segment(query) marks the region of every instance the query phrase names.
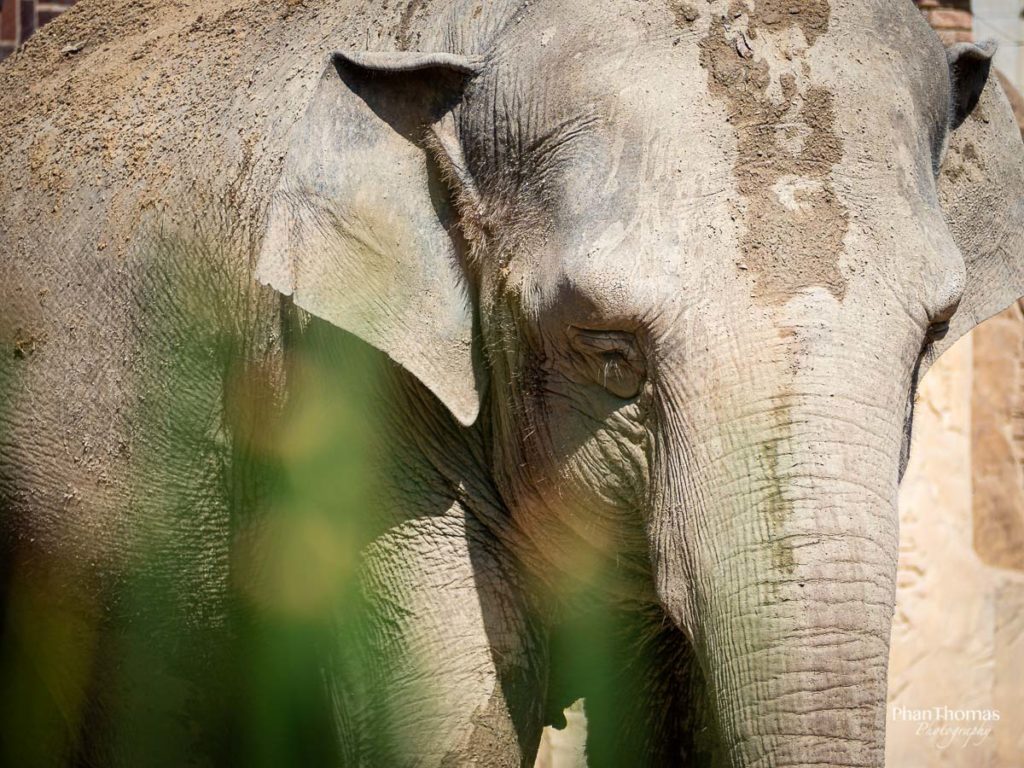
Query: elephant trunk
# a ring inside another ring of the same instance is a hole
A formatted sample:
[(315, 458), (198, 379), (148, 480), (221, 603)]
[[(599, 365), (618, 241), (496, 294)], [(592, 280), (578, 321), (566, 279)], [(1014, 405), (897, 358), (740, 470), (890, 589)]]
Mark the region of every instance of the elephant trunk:
[(883, 766), (887, 664), (898, 546), (897, 490), (901, 431), (884, 409), (824, 393), (785, 394), (757, 392), (750, 409), (735, 408), (728, 418), (718, 413), (713, 436), (700, 434), (699, 420), (679, 417), (662, 447), (659, 511), (650, 521), (649, 532), (659, 597), (672, 618), (691, 637), (705, 677), (710, 709), (728, 766)]

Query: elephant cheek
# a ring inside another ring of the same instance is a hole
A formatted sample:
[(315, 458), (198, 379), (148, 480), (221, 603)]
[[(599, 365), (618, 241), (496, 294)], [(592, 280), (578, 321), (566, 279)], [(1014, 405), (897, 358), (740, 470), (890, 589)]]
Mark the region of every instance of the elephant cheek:
[[(620, 406), (608, 417), (598, 420), (567, 396), (528, 403), (530, 414), (543, 414), (543, 419), (508, 418), (498, 425), (495, 456), (495, 479), (517, 530), (530, 544), (523, 557), (542, 579), (572, 584), (558, 589), (575, 589), (580, 583), (607, 588), (618, 594), (652, 599), (647, 538), (640, 520), (640, 509), (646, 497), (649, 483), (648, 438), (636, 405)], [(517, 416), (528, 408), (515, 409)]]

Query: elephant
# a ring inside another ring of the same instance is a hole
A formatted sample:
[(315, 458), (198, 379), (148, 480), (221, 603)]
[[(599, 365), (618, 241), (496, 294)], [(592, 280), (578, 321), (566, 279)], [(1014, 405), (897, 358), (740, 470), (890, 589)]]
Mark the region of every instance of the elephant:
[[(574, 699), (585, 699), (590, 765), (883, 766), (886, 680), (898, 548), (897, 489), (908, 460), (916, 386), (935, 359), (975, 325), (1024, 296), (1024, 147), (984, 43), (943, 46), (910, 0), (330, 0), (204, 0), (192, 3), (82, 0), (0, 67), (0, 338), (0, 438), (5, 676), (0, 755), (24, 765), (42, 738), (52, 765), (260, 765), (283, 739), (304, 764), (531, 766), (543, 731)], [(293, 665), (253, 695), (266, 655), (235, 640), (277, 616), (260, 601), (282, 548), (274, 511), (313, 477), (328, 484), (302, 502), (314, 514), (299, 559), (326, 563), (344, 589), (301, 578), (283, 601), (303, 618)], [(270, 704), (281, 696), (290, 714), (280, 730), (239, 737), (240, 720)], [(321, 427), (311, 441), (288, 437), (295, 418)], [(125, 574), (142, 570), (151, 589), (132, 593)], [(21, 721), (7, 711), (14, 700), (29, 702)]]

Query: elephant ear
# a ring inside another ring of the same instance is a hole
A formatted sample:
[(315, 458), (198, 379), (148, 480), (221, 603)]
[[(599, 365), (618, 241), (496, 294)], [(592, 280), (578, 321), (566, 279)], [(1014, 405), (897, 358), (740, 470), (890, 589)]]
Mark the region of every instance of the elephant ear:
[(424, 383), (465, 426), (477, 419), (483, 387), (482, 370), (474, 343), (474, 311), (471, 287), (460, 262), (450, 197), (426, 149), (428, 134), (435, 134), (437, 146), (454, 147), (454, 122), (449, 114), (480, 65), (477, 60), (446, 54), (400, 53), (333, 54), (305, 113), (292, 130), (281, 176), (269, 203), (267, 225), (256, 271), (257, 279), (292, 297), (299, 307), (359, 337), (385, 353)]
[(964, 258), (967, 270), (965, 293), (944, 337), (933, 344), (924, 368), (970, 329), (1024, 297), (1024, 142), (1009, 103), (997, 77), (989, 76), (995, 43), (957, 45), (948, 50), (953, 93), (950, 122), (952, 130), (939, 181), (939, 196), (951, 233)]

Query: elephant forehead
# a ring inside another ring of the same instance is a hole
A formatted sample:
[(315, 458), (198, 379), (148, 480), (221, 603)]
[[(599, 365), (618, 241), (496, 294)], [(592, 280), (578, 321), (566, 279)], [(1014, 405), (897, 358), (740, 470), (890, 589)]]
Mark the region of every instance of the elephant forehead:
[[(927, 120), (944, 119), (948, 98), (948, 77), (942, 45), (911, 5), (876, 0), (706, 0), (698, 3), (679, 0), (640, 4), (621, 0), (561, 0), (533, 4), (489, 54), (490, 65), (476, 90), (476, 100), (501, 127), (483, 141), (512, 142), (512, 149), (528, 152), (532, 141), (556, 132), (568, 122), (597, 117), (622, 130), (638, 113), (680, 140), (691, 140), (695, 132), (722, 118), (738, 127), (758, 121), (765, 130), (775, 125), (791, 134), (815, 121), (826, 98), (843, 102), (869, 91), (873, 110), (843, 116), (844, 127), (878, 121), (880, 110), (884, 119), (895, 105), (927, 114)], [(901, 89), (911, 91), (911, 103), (904, 105)], [(805, 99), (813, 103), (801, 114)], [(498, 151), (498, 159), (511, 153)]]
[[(944, 124), (945, 109), (932, 109), (941, 99), (914, 96), (930, 89), (913, 78), (928, 79), (933, 72), (946, 78), (945, 60), (938, 47), (894, 48), (869, 34), (875, 19), (869, 3), (807, 0), (793, 14), (793, 4), (760, 0), (747, 4), (730, 3), (730, 14), (713, 14), (699, 42), (701, 66), (707, 71), (710, 94), (724, 108), (735, 135), (733, 174), (737, 188), (732, 212), (740, 223), (740, 267), (748, 276), (753, 297), (767, 304), (784, 303), (804, 290), (823, 288), (840, 301), (846, 296), (850, 274), (843, 263), (852, 224), (869, 198), (857, 180), (868, 178), (875, 190), (898, 187), (911, 197), (928, 196), (933, 186), (932, 170), (937, 136)], [(897, 65), (913, 55), (926, 60), (929, 68), (917, 74)]]
[[(558, 188), (547, 208), (567, 242), (561, 252), (574, 255), (573, 275), (626, 262), (635, 271), (637, 257), (647, 252), (652, 277), (696, 258), (709, 230), (713, 232), (716, 262), (737, 272), (752, 296), (765, 304), (783, 303), (803, 290), (822, 288), (841, 301), (849, 287), (845, 256), (853, 220), (879, 213), (870, 201), (901, 194), (909, 211), (934, 198), (933, 161), (944, 128), (948, 99), (948, 77), (942, 47), (912, 7), (881, 10), (877, 3), (812, 0), (800, 4), (771, 0), (745, 2), (667, 3), (662, 17), (643, 32), (639, 21), (624, 30), (605, 28), (599, 14), (591, 15), (584, 28), (548, 18), (538, 37), (548, 43), (541, 55), (547, 85), (534, 91), (550, 95), (539, 112), (548, 115), (586, 115), (586, 130), (572, 131), (579, 153), (544, 176), (546, 186)], [(567, 55), (572, 65), (558, 68), (558, 61)]]

